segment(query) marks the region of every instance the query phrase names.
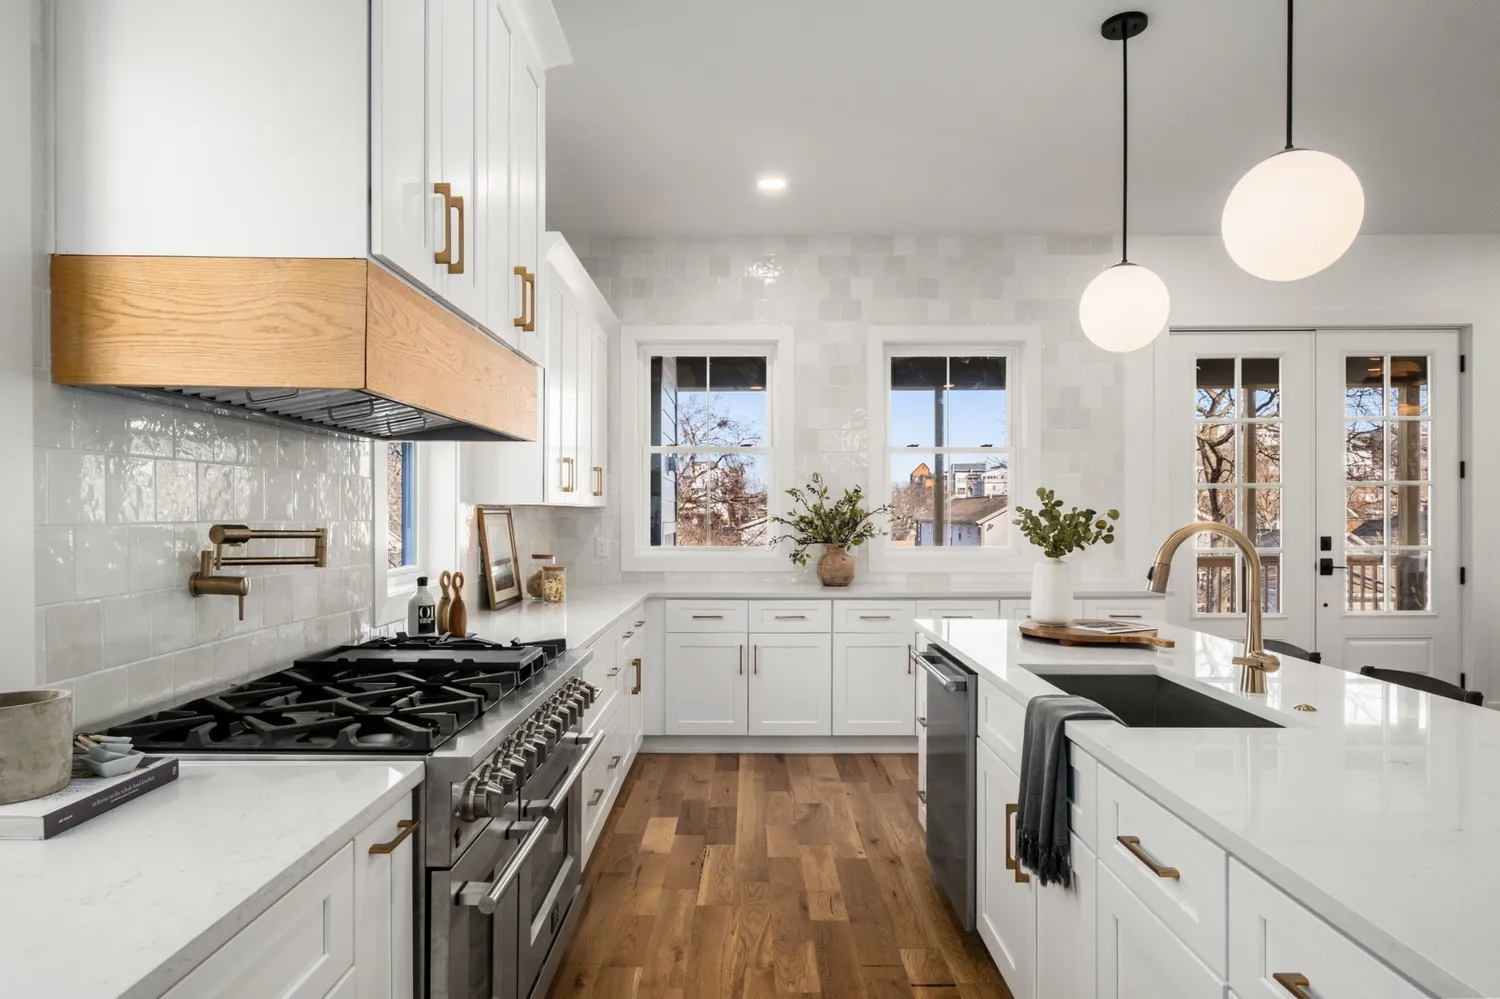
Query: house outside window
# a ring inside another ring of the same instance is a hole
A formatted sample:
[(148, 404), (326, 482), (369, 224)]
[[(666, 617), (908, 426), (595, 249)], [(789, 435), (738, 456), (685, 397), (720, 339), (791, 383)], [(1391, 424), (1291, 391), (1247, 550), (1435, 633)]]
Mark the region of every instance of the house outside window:
[(791, 483), (790, 427), (791, 423), (790, 328), (758, 325), (745, 327), (625, 327), (622, 332), (620, 384), (622, 451), (627, 457), (622, 475), (622, 566), (628, 570), (675, 568), (718, 571), (779, 566), (783, 560), (771, 547), (770, 505)]

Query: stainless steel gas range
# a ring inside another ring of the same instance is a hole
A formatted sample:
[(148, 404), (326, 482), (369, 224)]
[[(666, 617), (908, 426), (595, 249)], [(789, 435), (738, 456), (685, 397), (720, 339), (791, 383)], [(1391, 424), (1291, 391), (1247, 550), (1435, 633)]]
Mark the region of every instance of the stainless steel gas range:
[(583, 829), (580, 776), (601, 745), (582, 734), (583, 718), (599, 691), (581, 679), (580, 670), (593, 653), (567, 651), (561, 642), (506, 646), (471, 638), (411, 639), (404, 636), (341, 647), (297, 660), (292, 668), (117, 727), (145, 751), (191, 756), (423, 758), (427, 771), (417, 815), (423, 832), (417, 853), (422, 886), (416, 901), (418, 993), (433, 999), (528, 999), (546, 994), (581, 911)]

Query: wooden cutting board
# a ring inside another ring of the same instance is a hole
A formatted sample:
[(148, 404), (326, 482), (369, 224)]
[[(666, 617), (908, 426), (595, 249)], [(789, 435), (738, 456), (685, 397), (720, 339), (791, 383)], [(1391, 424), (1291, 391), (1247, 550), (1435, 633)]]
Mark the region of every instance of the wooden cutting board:
[(1176, 645), (1173, 640), (1160, 637), (1155, 629), (1117, 634), (1101, 634), (1065, 626), (1044, 625), (1028, 620), (1019, 626), (1020, 633), (1026, 637), (1057, 642), (1063, 646), (1101, 645), (1130, 646), (1139, 646), (1159, 648), (1172, 648)]

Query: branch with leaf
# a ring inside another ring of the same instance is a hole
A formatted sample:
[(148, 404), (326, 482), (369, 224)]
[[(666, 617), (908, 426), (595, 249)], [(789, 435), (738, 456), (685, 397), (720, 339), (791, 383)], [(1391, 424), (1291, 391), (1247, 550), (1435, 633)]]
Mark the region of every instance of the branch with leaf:
[(819, 473), (814, 473), (806, 488), (792, 488), (785, 491), (800, 509), (795, 509), (785, 516), (773, 515), (768, 518), (788, 531), (771, 540), (773, 544), (791, 540), (796, 546), (790, 557), (798, 566), (804, 566), (809, 562), (808, 547), (818, 544), (856, 547), (875, 537), (888, 535), (889, 531), (873, 522), (877, 516), (889, 513), (889, 507), (884, 505), (868, 510), (863, 507), (864, 497), (861, 487), (846, 489), (842, 497), (830, 503), (830, 492)]
[(1037, 511), (1017, 506), (1016, 511), (1020, 516), (1012, 521), (1032, 544), (1042, 549), (1047, 558), (1060, 558), (1074, 551), (1080, 551), (1097, 542), (1111, 544), (1115, 541), (1114, 524), (1119, 518), (1119, 511), (1110, 509), (1101, 517), (1093, 508), (1081, 510), (1074, 505), (1067, 513), (1062, 512), (1063, 501), (1056, 499), (1054, 491), (1043, 487), (1036, 490), (1041, 503)]

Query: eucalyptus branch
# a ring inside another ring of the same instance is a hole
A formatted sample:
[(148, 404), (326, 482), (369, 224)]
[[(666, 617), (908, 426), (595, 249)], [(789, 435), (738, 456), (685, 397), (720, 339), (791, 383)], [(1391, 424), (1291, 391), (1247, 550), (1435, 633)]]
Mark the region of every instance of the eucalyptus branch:
[(1115, 523), (1119, 517), (1118, 511), (1110, 509), (1102, 517), (1092, 508), (1081, 510), (1074, 505), (1066, 514), (1061, 511), (1064, 502), (1055, 498), (1054, 491), (1043, 487), (1036, 490), (1041, 503), (1037, 511), (1017, 506), (1016, 511), (1020, 516), (1012, 521), (1032, 544), (1042, 549), (1047, 558), (1060, 558), (1074, 551), (1080, 551), (1097, 542), (1112, 544), (1115, 539)]
[(795, 546), (790, 556), (795, 565), (804, 566), (809, 562), (808, 547), (818, 544), (856, 547), (877, 536), (887, 535), (890, 531), (874, 523), (877, 516), (890, 513), (886, 505), (867, 510), (863, 505), (864, 497), (861, 487), (846, 489), (842, 497), (830, 503), (830, 492), (819, 473), (814, 473), (805, 488), (788, 488), (785, 493), (794, 500), (796, 507), (786, 515), (772, 515), (767, 519), (785, 528), (787, 532), (772, 539), (772, 545), (785, 541), (793, 542)]

